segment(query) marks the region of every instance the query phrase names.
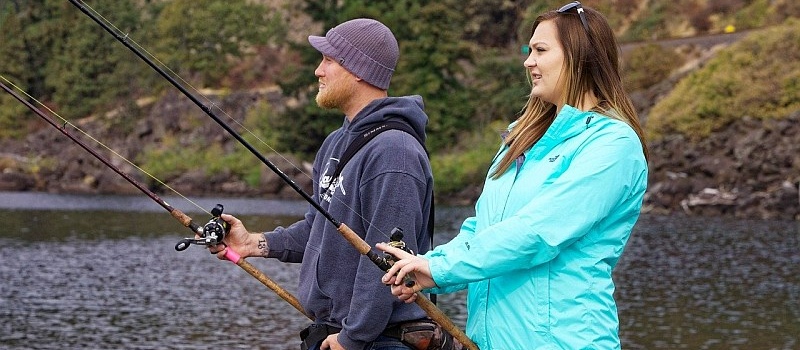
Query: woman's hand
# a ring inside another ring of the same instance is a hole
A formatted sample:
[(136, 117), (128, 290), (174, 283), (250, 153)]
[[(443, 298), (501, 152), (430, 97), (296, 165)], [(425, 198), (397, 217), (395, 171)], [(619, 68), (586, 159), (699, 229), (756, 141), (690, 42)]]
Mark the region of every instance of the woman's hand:
[[(392, 266), (382, 278), (382, 282), (391, 286), (392, 294), (396, 296), (407, 303), (415, 302), (417, 292), (427, 288), (435, 287), (436, 285), (431, 276), (428, 259), (413, 255), (401, 249), (390, 246), (384, 243), (378, 243), (375, 247), (394, 256), (396, 260)], [(408, 285), (411, 280), (414, 284)]]

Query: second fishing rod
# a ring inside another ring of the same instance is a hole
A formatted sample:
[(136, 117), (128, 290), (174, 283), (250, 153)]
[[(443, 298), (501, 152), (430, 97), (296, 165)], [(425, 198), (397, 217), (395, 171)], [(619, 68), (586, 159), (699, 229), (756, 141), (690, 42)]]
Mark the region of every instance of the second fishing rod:
[[(238, 132), (216, 115), (211, 107), (205, 105), (174, 78), (157, 65), (129, 42), (126, 35), (122, 35), (113, 29), (87, 9), (81, 1), (75, 0), (68, 0), (93, 20), (162, 76), (200, 108), (219, 125), (271, 170), (275, 173), (306, 201), (310, 204), (342, 233), (361, 253), (365, 255), (383, 270), (388, 270), (389, 266), (383, 257), (370, 250), (368, 245), (355, 234), (349, 227), (335, 218), (289, 177), (241, 136)], [(351, 235), (358, 240), (351, 240)]]
[[(168, 213), (200, 238), (188, 238), (181, 241), (175, 249), (182, 250), (192, 243), (206, 245), (220, 244), (228, 230), (227, 223), (219, 219), (224, 207), (219, 204), (211, 211), (213, 218), (203, 225), (195, 223), (191, 217), (169, 204), (152, 191), (116, 166), (108, 159), (101, 155), (84, 142), (77, 138), (67, 131), (68, 122), (64, 120), (63, 126), (58, 123), (22, 97), (14, 92), (11, 88), (0, 82), (0, 88), (13, 97), (36, 114), (50, 125), (55, 128), (106, 166), (121, 176), (128, 182), (169, 212)], [(225, 258), (239, 266), (283, 299), (308, 318), (312, 319), (310, 315), (303, 309), (296, 297), (275, 282), (238, 255), (235, 251), (229, 248), (226, 252)], [(1, 75), (2, 80), (7, 80)]]
[[(205, 105), (177, 81), (130, 43), (127, 36), (113, 29), (91, 12), (87, 8), (80, 0), (68, 0), (82, 12), (89, 17), (146, 63), (186, 96), (255, 156), (308, 202), (318, 212), (331, 222), (348, 242), (361, 254), (367, 257), (383, 271), (387, 271), (392, 265), (387, 258), (373, 251), (371, 246), (359, 236), (349, 227), (335, 218), (308, 194), (303, 191), (296, 183), (259, 152), (232, 128), (218, 117), (211, 108)], [(421, 292), (417, 292), (416, 302), (428, 315), (431, 319), (439, 324), (443, 329), (449, 333), (467, 349), (479, 349), (456, 325)], [(410, 285), (414, 281), (408, 281)]]

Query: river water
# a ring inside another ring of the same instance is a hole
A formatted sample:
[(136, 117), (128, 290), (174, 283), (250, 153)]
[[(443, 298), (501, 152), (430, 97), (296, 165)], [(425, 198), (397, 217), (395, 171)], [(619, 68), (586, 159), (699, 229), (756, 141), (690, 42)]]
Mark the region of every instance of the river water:
[[(297, 349), (297, 333), (308, 324), (304, 316), (234, 264), (218, 260), (196, 245), (177, 253), (175, 243), (192, 234), (147, 197), (75, 196), (23, 193), (0, 193), (0, 257), (0, 349)], [(640, 220), (615, 273), (623, 349), (800, 349), (800, 224), (793, 221), (769, 221), (644, 215)], [(197, 199), (198, 206), (209, 211), (217, 202), (225, 204), (226, 211), (241, 217), (251, 230), (289, 224), (300, 217), (306, 206), (301, 202), (222, 199)], [(251, 257), (251, 263), (287, 290), (294, 292), (298, 266)], [(472, 208), (437, 208), (436, 242), (444, 242), (452, 236)], [(465, 314), (462, 294), (439, 296), (439, 307), (463, 329)], [(167, 198), (167, 202), (193, 216), (197, 222), (205, 222), (209, 215), (180, 198)]]

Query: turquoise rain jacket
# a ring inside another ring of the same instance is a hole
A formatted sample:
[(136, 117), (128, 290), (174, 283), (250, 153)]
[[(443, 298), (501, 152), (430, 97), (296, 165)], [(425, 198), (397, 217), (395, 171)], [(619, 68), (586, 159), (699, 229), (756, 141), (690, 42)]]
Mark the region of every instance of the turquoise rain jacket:
[[(621, 121), (593, 112), (584, 112), (565, 105), (541, 140), (497, 180), (487, 177), (483, 191), (475, 206), (476, 215), (465, 220), (456, 238), (424, 255), (429, 261), (432, 276), (437, 285), (433, 292), (448, 293), (468, 287), (466, 333), (483, 350), (536, 349), (620, 349), (618, 316), (613, 291), (612, 272), (620, 257), (640, 212), (647, 181), (647, 165), (639, 139), (631, 127)], [(504, 146), (495, 158), (492, 170), (508, 149)]]

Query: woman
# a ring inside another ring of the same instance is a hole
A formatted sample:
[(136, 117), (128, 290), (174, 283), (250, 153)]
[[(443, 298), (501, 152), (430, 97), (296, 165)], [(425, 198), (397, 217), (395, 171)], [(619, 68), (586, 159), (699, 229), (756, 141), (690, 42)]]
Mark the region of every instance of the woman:
[[(531, 53), (524, 63), (532, 84), (529, 100), (520, 118), (511, 124), (486, 178), (483, 191), (475, 206), (476, 215), (465, 220), (458, 235), (451, 241), (421, 256), (414, 256), (383, 244), (378, 247), (400, 258), (382, 279), (384, 283), (392, 284), (392, 293), (408, 303), (414, 301), (416, 291), (424, 289), (437, 293), (448, 293), (468, 288), (468, 314), (466, 332), (481, 349), (619, 349), (618, 320), (612, 273), (639, 215), (647, 180), (646, 147), (636, 113), (622, 87), (616, 41), (607, 20), (597, 11), (573, 2), (556, 11), (544, 12), (534, 23), (529, 44)], [(411, 273), (417, 284), (409, 288), (400, 282)]]

